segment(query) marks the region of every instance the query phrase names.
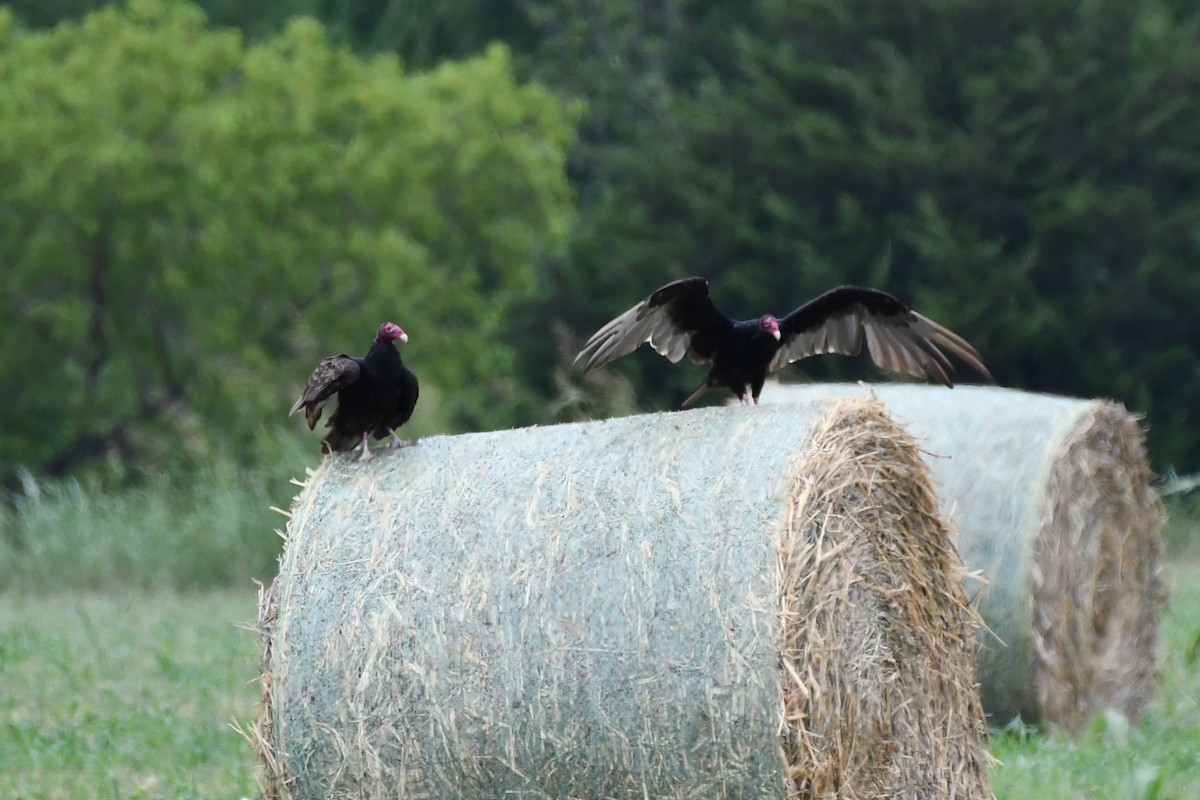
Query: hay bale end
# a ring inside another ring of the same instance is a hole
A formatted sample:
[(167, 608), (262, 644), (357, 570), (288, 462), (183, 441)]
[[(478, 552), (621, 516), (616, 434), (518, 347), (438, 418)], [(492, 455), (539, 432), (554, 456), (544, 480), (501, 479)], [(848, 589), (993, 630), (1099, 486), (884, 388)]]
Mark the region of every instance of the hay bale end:
[(768, 385), (761, 399), (766, 404), (806, 403), (840, 398), (874, 396), (918, 439), (942, 503), (942, 513), (958, 527), (957, 545), (968, 567), (986, 578), (977, 603), (986, 624), (997, 636), (982, 635), (977, 672), (986, 711), (1000, 725), (1019, 715), (1028, 722), (1044, 721), (1069, 733), (1079, 732), (1098, 711), (1114, 709), (1136, 722), (1153, 697), (1157, 661), (1159, 613), (1166, 595), (1161, 578), (1163, 513), (1154, 491), (1138, 418), (1118, 403), (1037, 394), (993, 387), (961, 386), (952, 389), (912, 384)]

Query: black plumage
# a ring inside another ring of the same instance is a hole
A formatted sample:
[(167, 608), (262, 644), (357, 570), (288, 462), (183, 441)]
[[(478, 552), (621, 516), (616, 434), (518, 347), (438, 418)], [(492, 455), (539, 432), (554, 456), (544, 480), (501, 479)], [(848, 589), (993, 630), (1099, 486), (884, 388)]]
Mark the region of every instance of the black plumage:
[(712, 305), (706, 278), (690, 277), (667, 284), (593, 334), (574, 361), (587, 358), (585, 370), (597, 368), (627, 354), (646, 342), (656, 351), (676, 364), (686, 355), (695, 364), (712, 364), (705, 381), (682, 404), (687, 407), (709, 388), (726, 387), (744, 402), (757, 401), (767, 374), (803, 358), (824, 353), (858, 355), (865, 340), (874, 362), (879, 366), (916, 377), (930, 378), (952, 388), (955, 373), (946, 352), (960, 359), (990, 382), (991, 378), (978, 352), (964, 338), (913, 310), (887, 292), (855, 286), (842, 286), (828, 291), (781, 318), (768, 314), (751, 320), (732, 320)]
[(393, 341), (407, 342), (408, 337), (396, 323), (386, 322), (381, 325), (368, 353), (362, 358), (341, 354), (323, 359), (309, 378), (304, 391), (289, 412), (289, 416), (303, 408), (309, 428), (314, 429), (326, 402), (336, 393), (339, 405), (327, 422), (328, 431), (323, 440), (323, 451), (328, 452), (350, 451), (362, 444), (361, 460), (370, 459), (368, 436), (373, 433), (377, 440), (391, 435), (396, 444), (404, 444), (395, 431), (409, 420), (415, 408), (419, 393), (418, 378), (404, 363)]

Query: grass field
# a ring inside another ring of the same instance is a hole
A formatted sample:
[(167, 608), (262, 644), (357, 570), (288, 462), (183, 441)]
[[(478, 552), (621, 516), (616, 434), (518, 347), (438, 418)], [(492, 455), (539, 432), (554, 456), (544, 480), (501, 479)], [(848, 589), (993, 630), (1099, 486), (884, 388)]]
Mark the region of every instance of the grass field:
[[(252, 719), (256, 701), (257, 637), (236, 625), (254, 617), (254, 590), (191, 594), (138, 593), (121, 596), (82, 594), (35, 597), (0, 595), (0, 798), (237, 798), (258, 796), (253, 757), (244, 740), (228, 723)], [(1159, 695), (1147, 717), (1137, 727), (1102, 719), (1079, 744), (1019, 729), (995, 733), (992, 750), (1002, 762), (993, 773), (997, 797), (1027, 800), (1074, 798), (1125, 800), (1182, 800), (1200, 795), (1200, 563), (1190, 562), (1169, 569), (1174, 603), (1164, 616), (1165, 654)]]
[(258, 637), (235, 626), (256, 616), (254, 589), (243, 592), (132, 594), (120, 597), (82, 594), (30, 598), (0, 594), (0, 798), (255, 798), (258, 794), (251, 751), (229, 721), (251, 719), (257, 699), (257, 684), (247, 683), (258, 672)]

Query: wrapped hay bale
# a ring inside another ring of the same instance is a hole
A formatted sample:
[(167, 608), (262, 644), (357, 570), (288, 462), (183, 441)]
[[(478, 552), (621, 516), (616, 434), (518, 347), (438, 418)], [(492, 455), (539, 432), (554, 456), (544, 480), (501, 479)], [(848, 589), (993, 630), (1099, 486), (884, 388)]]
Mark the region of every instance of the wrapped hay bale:
[(293, 504), (279, 576), (261, 601), (264, 703), (256, 730), (272, 795), (299, 798), (587, 797), (592, 798), (989, 798), (982, 712), (972, 674), (977, 619), (961, 586), (964, 568), (951, 542), (914, 442), (871, 401), (855, 400), (761, 409), (714, 409), (425, 440), (362, 465), (347, 458), (326, 458)]
[(954, 389), (908, 384), (880, 385), (819, 384), (767, 386), (761, 401), (772, 404), (873, 395), (922, 443), (945, 514), (958, 526), (957, 546), (970, 570), (979, 570), (987, 582), (977, 603), (986, 624), (997, 636), (982, 635), (977, 671), (986, 711), (1000, 724), (1019, 714), (1028, 721), (1046, 721), (1069, 732), (1077, 732), (1099, 711), (1111, 707), (1135, 722), (1147, 708), (1154, 689), (1159, 612), (1165, 596), (1160, 576), (1162, 512), (1150, 483), (1150, 472), (1137, 419), (1118, 403), (1034, 394), (992, 387), (959, 386)]

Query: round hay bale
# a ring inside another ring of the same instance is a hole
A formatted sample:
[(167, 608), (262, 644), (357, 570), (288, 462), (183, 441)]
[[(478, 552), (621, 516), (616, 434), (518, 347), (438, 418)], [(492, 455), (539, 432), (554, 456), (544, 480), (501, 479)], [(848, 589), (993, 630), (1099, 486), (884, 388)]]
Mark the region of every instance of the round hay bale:
[(821, 384), (769, 386), (762, 401), (777, 404), (873, 394), (920, 441), (946, 516), (958, 526), (957, 545), (969, 569), (980, 572), (987, 582), (977, 603), (986, 624), (997, 636), (982, 635), (977, 667), (986, 711), (1000, 725), (1018, 715), (1030, 722), (1045, 721), (1070, 733), (1078, 732), (1101, 710), (1114, 709), (1136, 722), (1152, 699), (1157, 661), (1159, 612), (1166, 596), (1161, 579), (1163, 513), (1150, 483), (1151, 475), (1137, 418), (1118, 403), (1035, 394), (992, 387), (961, 386), (954, 389), (908, 384), (879, 385)]
[(271, 795), (298, 798), (468, 797), (755, 798), (989, 798), (984, 716), (972, 677), (977, 618), (961, 585), (965, 570), (950, 540), (915, 444), (873, 401), (854, 400), (762, 409), (712, 409), (502, 432), (431, 438), (363, 465), (339, 456), (325, 460), (293, 503), (279, 575), (261, 598), (264, 702), (256, 730)]

